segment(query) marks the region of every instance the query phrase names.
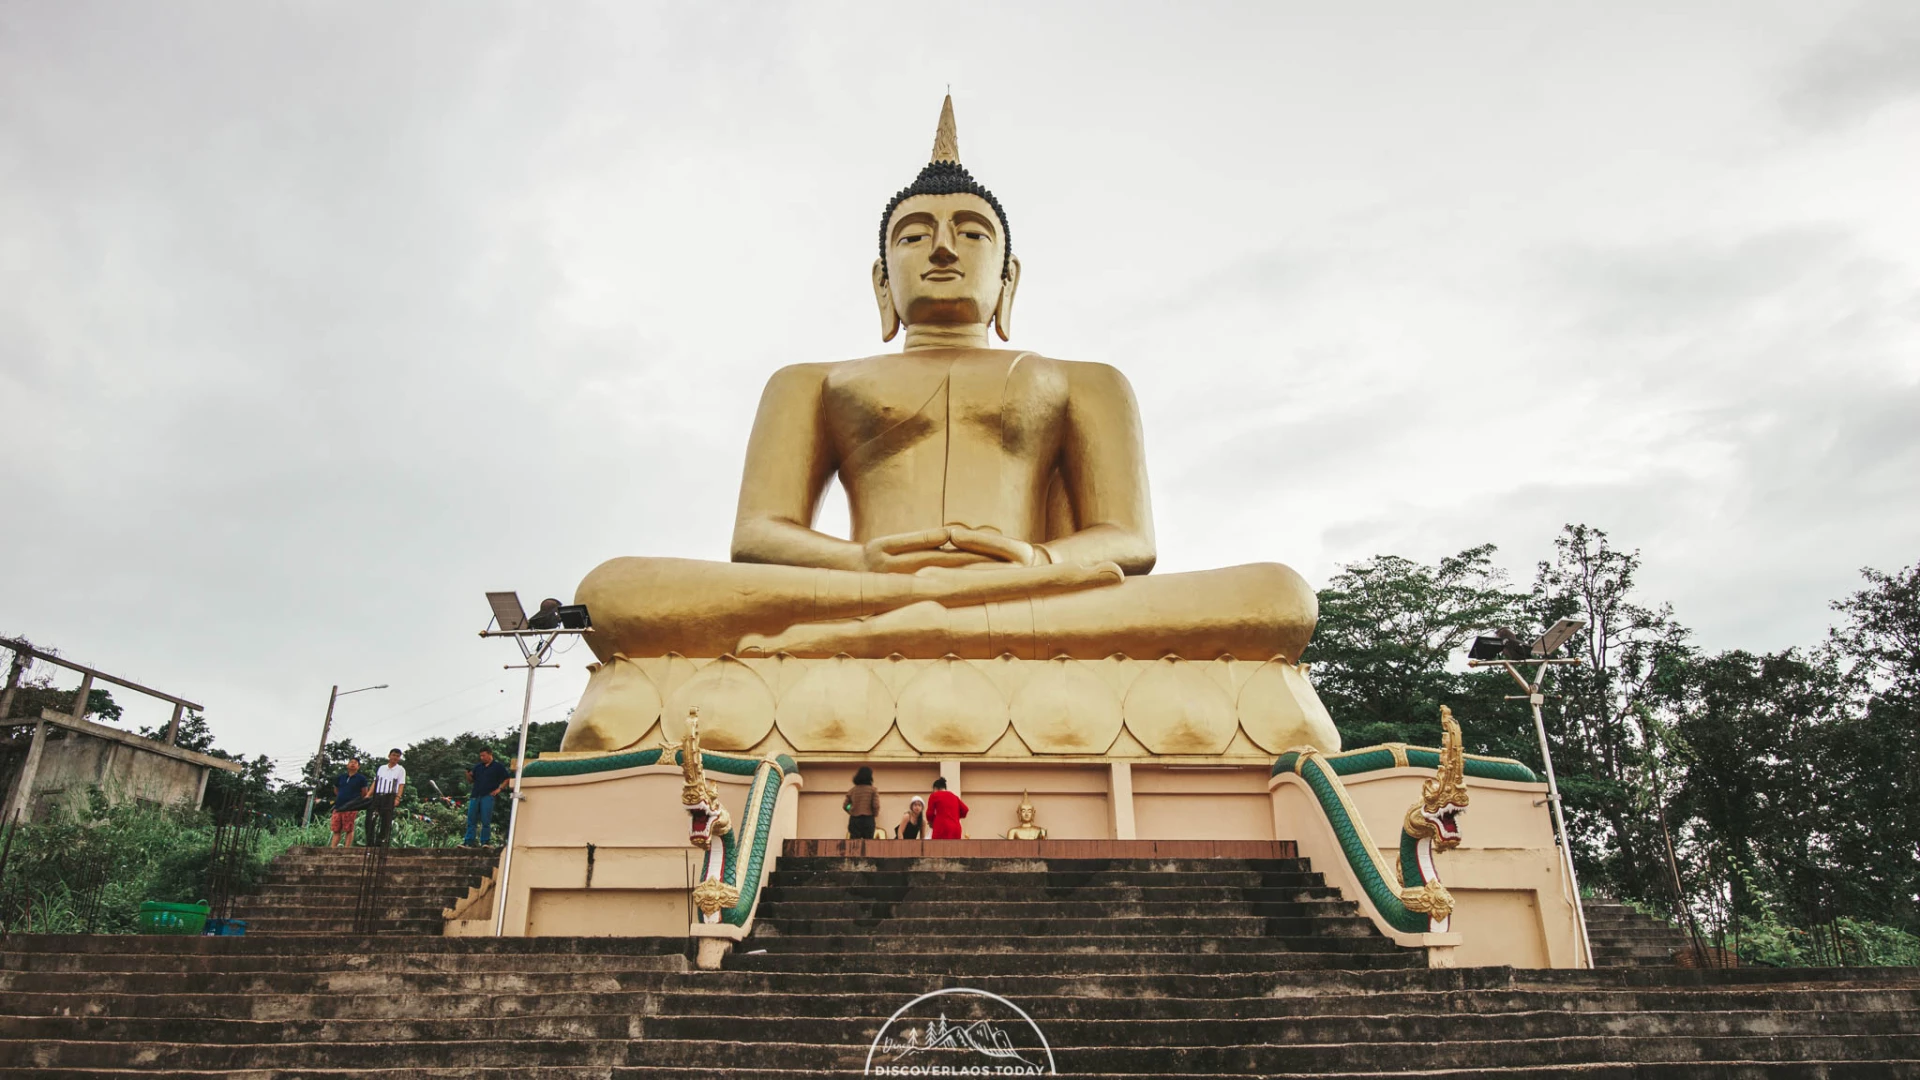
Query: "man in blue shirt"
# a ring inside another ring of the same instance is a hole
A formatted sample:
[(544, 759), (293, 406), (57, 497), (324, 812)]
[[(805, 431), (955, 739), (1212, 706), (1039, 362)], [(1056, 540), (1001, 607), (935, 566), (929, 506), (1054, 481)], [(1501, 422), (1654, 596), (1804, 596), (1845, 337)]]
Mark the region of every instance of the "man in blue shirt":
[[(334, 808), (330, 822), (332, 835), (330, 847), (341, 846), (344, 835), (344, 846), (353, 847), (355, 822), (358, 814), (358, 803), (364, 796), (369, 784), (369, 778), (361, 772), (358, 759), (351, 759), (348, 763), (346, 772), (336, 777)], [(341, 809), (350, 806), (354, 809)]]
[(479, 762), (466, 772), (471, 786), (468, 804), (467, 824), (463, 846), (475, 846), (477, 826), (479, 831), (479, 846), (490, 846), (492, 819), (496, 798), (511, 778), (510, 770), (502, 763), (496, 761), (491, 750), (483, 748), (479, 752)]

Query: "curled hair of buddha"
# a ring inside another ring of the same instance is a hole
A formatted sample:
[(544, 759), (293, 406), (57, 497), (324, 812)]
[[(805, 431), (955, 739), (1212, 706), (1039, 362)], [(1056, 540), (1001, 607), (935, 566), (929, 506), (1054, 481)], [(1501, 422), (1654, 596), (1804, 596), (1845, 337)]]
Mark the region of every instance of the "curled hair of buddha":
[(881, 216), (879, 230), (879, 245), (883, 278), (886, 273), (887, 234), (892, 215), (903, 201), (917, 195), (972, 194), (984, 200), (991, 207), (999, 221), (1002, 232), (1003, 252), (1002, 281), (1009, 280), (1011, 276), (1011, 234), (1006, 213), (994, 195), (975, 180), (966, 168), (957, 161), (933, 161), (923, 168), (911, 185), (894, 195)]

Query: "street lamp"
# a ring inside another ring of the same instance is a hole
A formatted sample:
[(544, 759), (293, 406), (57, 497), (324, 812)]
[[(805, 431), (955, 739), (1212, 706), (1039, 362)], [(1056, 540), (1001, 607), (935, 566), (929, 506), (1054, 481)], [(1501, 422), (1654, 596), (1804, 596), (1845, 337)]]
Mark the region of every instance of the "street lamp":
[[(339, 697), (370, 690), (386, 689), (390, 684), (379, 684), (341, 692), (336, 684), (331, 689), (330, 696), (319, 744), (313, 763), (317, 769), (323, 759), (335, 703)], [(302, 822), (303, 829), (310, 823), (312, 810), (315, 803), (315, 793), (309, 790)]]
[[(1549, 667), (1581, 664), (1581, 658), (1553, 656), (1568, 639), (1587, 624), (1582, 617), (1561, 618), (1530, 645), (1506, 628), (1477, 637), (1469, 652), (1468, 667), (1472, 668), (1500, 666), (1527, 692), (1522, 696), (1509, 695), (1507, 699), (1529, 701), (1549, 788), (1549, 800), (1566, 871), (1568, 896), (1575, 913), (1581, 951), (1590, 970), (1594, 965), (1592, 951), (1558, 787), (1542, 716), (1544, 675)], [(1517, 665), (1534, 665), (1531, 681), (1520, 673)]]
[(524, 665), (505, 665), (527, 669), (527, 681), (515, 760), (507, 836), (495, 889), (495, 937), (503, 935), (518, 814), (518, 803), (524, 799), (520, 777), (524, 771), (534, 680), (538, 668), (560, 666), (547, 661), (559, 636), (593, 633), (589, 614), (584, 605), (561, 605), (542, 626), (532, 626), (515, 591), (486, 593), (494, 618), (480, 637), (507, 637), (512, 639), (523, 656)]

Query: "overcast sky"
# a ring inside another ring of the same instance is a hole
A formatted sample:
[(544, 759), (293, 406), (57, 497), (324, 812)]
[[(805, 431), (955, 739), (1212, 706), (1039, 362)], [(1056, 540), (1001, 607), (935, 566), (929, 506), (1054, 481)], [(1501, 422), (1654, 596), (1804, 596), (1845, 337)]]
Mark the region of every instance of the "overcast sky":
[[(881, 348), (868, 278), (879, 209), (927, 160), (942, 92), (952, 84), (963, 160), (1005, 204), (1024, 269), (1013, 345), (1125, 370), (1143, 404), (1163, 571), (1280, 559), (1320, 586), (1342, 565), (1386, 552), (1428, 560), (1488, 541), (1522, 581), (1563, 523), (1584, 520), (1644, 554), (1647, 596), (1671, 600), (1706, 648), (1774, 649), (1816, 641), (1863, 564), (1892, 570), (1920, 556), (1920, 4), (1003, 5), (221, 4), (0, 3), (0, 631), (205, 703), (222, 746), (297, 763), (312, 751), (330, 685), (393, 684), (343, 701), (335, 730), (371, 748), (515, 722), (521, 697), (506, 643), (478, 641), (488, 588), (560, 595), (614, 554), (725, 558), (746, 435), (763, 379), (781, 364), (865, 356)], [(584, 682), (582, 647), (535, 690), (540, 719), (562, 718)]]

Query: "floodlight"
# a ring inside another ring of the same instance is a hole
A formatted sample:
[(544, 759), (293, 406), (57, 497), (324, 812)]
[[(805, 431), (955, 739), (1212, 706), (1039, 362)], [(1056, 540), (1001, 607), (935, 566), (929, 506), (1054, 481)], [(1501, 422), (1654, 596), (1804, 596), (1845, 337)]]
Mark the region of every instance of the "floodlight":
[(1505, 643), (1501, 638), (1488, 635), (1477, 635), (1468, 653), (1469, 659), (1487, 661), (1500, 659), (1504, 650)]
[(1478, 635), (1469, 651), (1469, 659), (1483, 661), (1522, 660), (1528, 657), (1528, 646), (1509, 628), (1499, 627), (1490, 635)]
[(563, 628), (575, 630), (585, 630), (591, 628), (591, 621), (588, 609), (585, 605), (564, 605), (558, 608), (556, 613)]
[(1559, 620), (1533, 643), (1530, 650), (1533, 657), (1544, 657), (1551, 656), (1574, 634), (1587, 625), (1587, 620), (1580, 617), (1566, 617)]
[(486, 596), (499, 630), (505, 632), (512, 632), (524, 629), (527, 617), (515, 591), (487, 592)]

